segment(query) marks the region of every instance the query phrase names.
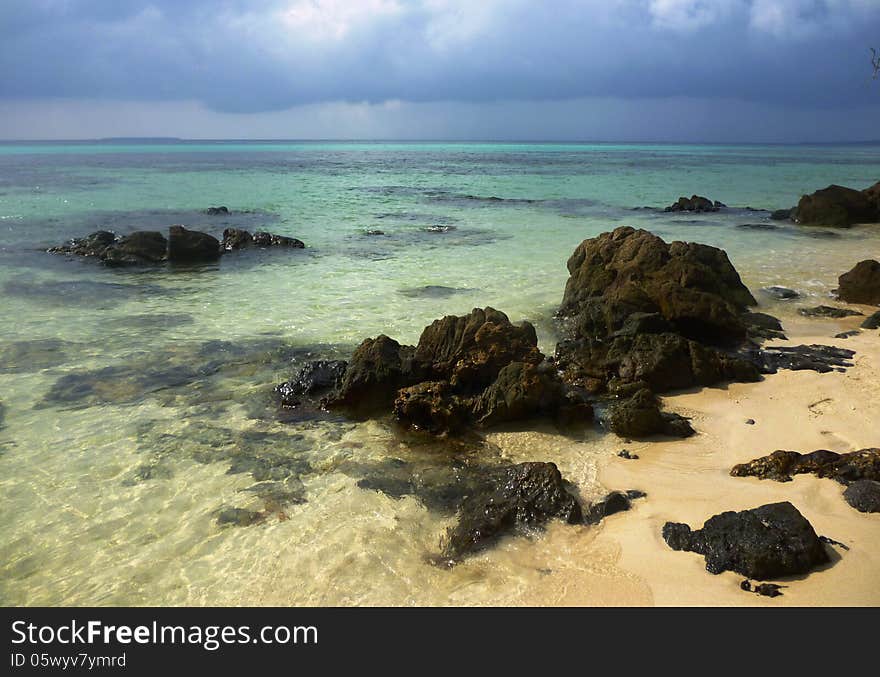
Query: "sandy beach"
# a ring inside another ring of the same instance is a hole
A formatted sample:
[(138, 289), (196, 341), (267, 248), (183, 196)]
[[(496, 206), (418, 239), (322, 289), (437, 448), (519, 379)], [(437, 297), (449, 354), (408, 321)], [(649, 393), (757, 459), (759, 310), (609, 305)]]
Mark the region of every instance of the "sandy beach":
[[(648, 493), (647, 500), (634, 502), (634, 510), (607, 518), (596, 540), (595, 547), (619, 548), (618, 567), (646, 583), (654, 605), (767, 606), (874, 606), (880, 604), (877, 573), (880, 568), (880, 520), (877, 515), (860, 513), (848, 505), (841, 496), (845, 487), (832, 480), (801, 474), (788, 483), (729, 476), (731, 466), (783, 449), (805, 453), (819, 449), (846, 452), (879, 445), (880, 435), (880, 340), (875, 330), (847, 339), (830, 339), (835, 333), (857, 327), (862, 317), (842, 321), (785, 321), (789, 341), (776, 341), (767, 345), (827, 344), (855, 350), (854, 366), (843, 373), (820, 374), (812, 371), (781, 371), (755, 384), (735, 384), (662, 398), (668, 410), (691, 417), (698, 434), (686, 440), (625, 443), (627, 449), (641, 458), (633, 461), (612, 457), (601, 465), (599, 479), (604, 486), (615, 489), (640, 488)], [(703, 556), (670, 550), (660, 535), (666, 521), (684, 522), (697, 529), (711, 516), (727, 510), (742, 510), (777, 501), (791, 501), (812, 524), (817, 532), (850, 546), (849, 552), (834, 545), (831, 565), (802, 578), (775, 581), (786, 586), (781, 597), (769, 599), (742, 591), (739, 585), (744, 576), (729, 571), (716, 576), (706, 572)], [(623, 594), (614, 604), (647, 604), (644, 594), (629, 598)], [(874, 309), (859, 307), (868, 314)]]

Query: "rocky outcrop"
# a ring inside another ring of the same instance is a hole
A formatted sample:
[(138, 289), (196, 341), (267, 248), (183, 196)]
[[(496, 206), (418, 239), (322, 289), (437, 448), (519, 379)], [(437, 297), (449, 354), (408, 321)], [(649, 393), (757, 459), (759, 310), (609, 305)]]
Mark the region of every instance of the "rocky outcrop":
[(864, 479), (880, 481), (880, 448), (869, 448), (841, 454), (827, 450), (818, 450), (804, 455), (794, 451), (778, 450), (768, 455), (733, 467), (730, 474), (736, 477), (744, 477), (751, 476), (783, 482), (791, 481), (793, 476), (799, 474), (814, 474), (818, 477), (830, 478), (844, 484)]
[(848, 227), (857, 223), (872, 223), (880, 220), (880, 210), (875, 195), (876, 185), (863, 191), (837, 185), (831, 185), (801, 198), (795, 210), (793, 218), (798, 223), (804, 225), (818, 225), (840, 227)]
[(567, 524), (578, 524), (584, 520), (580, 505), (568, 489), (556, 465), (552, 463), (531, 462), (505, 467), (495, 471), (483, 489), (467, 497), (460, 506), (457, 524), (447, 531), (440, 555), (444, 563), (450, 565), (465, 556), (482, 550), (505, 535), (542, 527), (552, 519), (560, 519)]
[(781, 502), (739, 512), (725, 512), (708, 519), (701, 529), (694, 531), (686, 524), (667, 522), (662, 529), (663, 538), (672, 549), (698, 553), (705, 557), (707, 570), (714, 574), (730, 570), (754, 579), (763, 580), (806, 573), (829, 562), (828, 554), (808, 520), (791, 503)]
[(840, 300), (851, 303), (871, 304), (873, 305), (880, 304), (880, 262), (873, 260), (863, 260), (852, 269), (839, 277), (837, 295)]
[(169, 228), (169, 235), (167, 243), (167, 258), (170, 263), (194, 263), (216, 261), (221, 255), (220, 242), (212, 236), (202, 232), (190, 230), (180, 225), (174, 225)]
[(690, 198), (682, 196), (674, 203), (665, 209), (666, 212), (716, 212), (727, 206), (718, 201), (713, 201), (701, 196), (695, 195)]
[(611, 405), (607, 420), (610, 429), (620, 436), (630, 438), (641, 438), (657, 435), (663, 435), (682, 438), (689, 437), (695, 433), (688, 420), (676, 414), (661, 412), (659, 402), (655, 395), (647, 388), (642, 388), (630, 396)]
[(592, 415), (590, 405), (577, 391), (564, 385), (553, 367), (538, 349), (534, 327), (527, 322), (514, 326), (504, 313), (487, 307), (462, 316), (446, 316), (425, 328), (416, 346), (403, 346), (385, 335), (364, 341), (354, 353), (339, 387), (327, 398), (326, 405), (332, 409), (342, 409), (358, 415), (393, 412), (398, 421), (408, 426), (434, 433), (455, 432), (472, 425), (485, 426), (542, 415), (557, 416), (569, 421), (579, 417), (588, 422)]

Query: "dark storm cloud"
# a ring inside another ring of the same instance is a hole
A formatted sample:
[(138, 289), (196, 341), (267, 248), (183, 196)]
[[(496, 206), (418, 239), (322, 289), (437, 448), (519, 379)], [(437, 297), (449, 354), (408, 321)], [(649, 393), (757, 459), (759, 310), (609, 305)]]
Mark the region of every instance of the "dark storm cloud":
[(149, 3), (102, 0), (35, 0), (0, 5), (0, 99), (31, 99), (67, 97), (154, 101), (197, 100), (218, 111), (257, 112), (327, 101), (448, 101), (549, 100), (582, 97), (677, 97), (725, 98), (806, 108), (844, 107), (877, 104), (878, 87), (870, 87), (869, 46), (880, 46), (880, 0), (559, 0), (555, 2), (434, 0), (155, 0)]

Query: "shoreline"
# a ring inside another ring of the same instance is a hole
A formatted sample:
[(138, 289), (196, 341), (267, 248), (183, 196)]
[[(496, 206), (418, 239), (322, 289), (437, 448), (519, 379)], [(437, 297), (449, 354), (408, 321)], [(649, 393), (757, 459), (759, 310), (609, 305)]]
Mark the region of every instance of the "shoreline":
[[(641, 458), (633, 461), (612, 457), (600, 462), (599, 481), (608, 489), (640, 488), (648, 493), (647, 500), (635, 502), (631, 511), (606, 518), (596, 539), (597, 547), (619, 548), (618, 567), (647, 584), (656, 606), (879, 606), (880, 596), (876, 573), (880, 568), (880, 522), (875, 515), (860, 513), (843, 501), (843, 486), (833, 480), (802, 474), (787, 483), (729, 476), (730, 467), (780, 449), (808, 452), (821, 449), (843, 452), (876, 446), (880, 437), (880, 384), (875, 380), (880, 364), (880, 343), (874, 330), (845, 340), (829, 338), (834, 332), (816, 334), (816, 321), (786, 322), (788, 341), (772, 341), (768, 345), (823, 343), (855, 350), (854, 365), (845, 372), (781, 371), (757, 383), (737, 383), (662, 397), (666, 410), (692, 417), (698, 434), (686, 440), (625, 443), (626, 448)], [(727, 510), (741, 510), (779, 501), (791, 501), (813, 525), (817, 533), (847, 544), (851, 550), (828, 546), (831, 564), (806, 576), (774, 581), (786, 586), (781, 597), (771, 599), (744, 592), (738, 587), (744, 576), (729, 571), (715, 576), (706, 571), (702, 556), (670, 549), (660, 535), (666, 521), (685, 522), (698, 529), (707, 518)], [(827, 321), (826, 328), (858, 326), (859, 317), (837, 323)], [(615, 604), (633, 603), (624, 596)]]

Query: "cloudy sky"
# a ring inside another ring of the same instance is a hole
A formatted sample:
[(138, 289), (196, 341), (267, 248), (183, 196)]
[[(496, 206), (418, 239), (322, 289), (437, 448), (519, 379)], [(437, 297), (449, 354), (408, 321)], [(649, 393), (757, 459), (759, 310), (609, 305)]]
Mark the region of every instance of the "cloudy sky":
[(0, 10), (0, 138), (89, 138), (115, 136), (177, 136), (191, 138), (412, 138), (679, 141), (840, 141), (880, 138), (880, 80), (871, 79), (870, 46), (880, 48), (880, 0), (152, 0), (2, 0)]

